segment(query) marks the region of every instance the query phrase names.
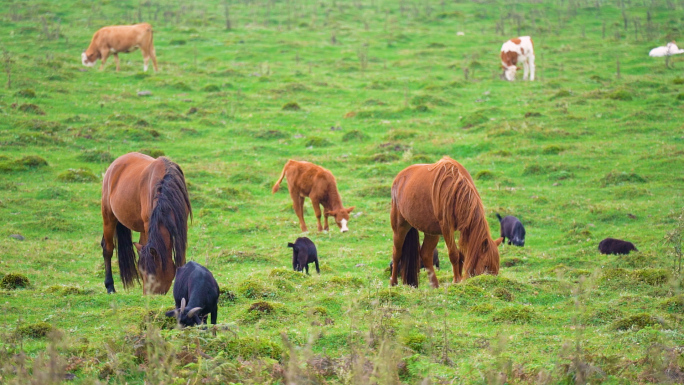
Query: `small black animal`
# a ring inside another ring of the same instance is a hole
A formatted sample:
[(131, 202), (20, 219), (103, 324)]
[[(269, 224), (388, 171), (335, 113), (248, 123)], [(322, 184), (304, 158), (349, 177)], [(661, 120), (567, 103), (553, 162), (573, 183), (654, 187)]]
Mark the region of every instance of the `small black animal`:
[(191, 261), (176, 270), (176, 274), (173, 291), (176, 309), (166, 313), (166, 316), (175, 317), (182, 326), (195, 326), (206, 322), (207, 315), (211, 313), (211, 323), (216, 325), (219, 291), (219, 287), (211, 272), (203, 266), (195, 262)]
[[(433, 254), (433, 266), (439, 270), (440, 269), (439, 264), (438, 250), (435, 247)], [(389, 269), (391, 273), (391, 271), (393, 266), (393, 261), (390, 261)], [(421, 258), (420, 263), (420, 268), (423, 269), (425, 268)]]
[(630, 242), (617, 239), (613, 238), (606, 238), (599, 243), (598, 249), (601, 254), (629, 254), (633, 250), (638, 251), (634, 244)]
[(516, 246), (524, 246), (525, 240), (525, 229), (521, 222), (516, 217), (512, 216), (507, 216), (503, 218), (497, 213), (495, 213), (500, 223), (501, 231), (501, 237), (504, 237), (504, 243), (507, 237), (508, 239), (508, 245), (512, 244)]
[(313, 242), (308, 237), (301, 237), (296, 239), (295, 243), (288, 243), (288, 247), (293, 248), (293, 258), (292, 260), (293, 270), (301, 272), (305, 268), (307, 276), (309, 273), (308, 263), (315, 263), (317, 273), (320, 273), (317, 251)]

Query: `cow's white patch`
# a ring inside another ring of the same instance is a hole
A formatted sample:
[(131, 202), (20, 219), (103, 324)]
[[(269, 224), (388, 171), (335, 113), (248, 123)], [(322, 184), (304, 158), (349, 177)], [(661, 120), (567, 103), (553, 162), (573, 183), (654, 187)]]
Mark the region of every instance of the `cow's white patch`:
[(82, 52), (82, 64), (85, 66), (89, 67), (93, 67), (95, 64), (95, 62), (89, 62), (87, 56), (85, 52)]
[(147, 72), (148, 69), (148, 65), (146, 64), (144, 64), (144, 72)]
[(341, 232), (347, 232), (348, 230), (347, 223), (348, 221), (344, 219), (343, 218), (340, 222)]
[(117, 53), (117, 52), (114, 48), (110, 48), (110, 52), (113, 53)]

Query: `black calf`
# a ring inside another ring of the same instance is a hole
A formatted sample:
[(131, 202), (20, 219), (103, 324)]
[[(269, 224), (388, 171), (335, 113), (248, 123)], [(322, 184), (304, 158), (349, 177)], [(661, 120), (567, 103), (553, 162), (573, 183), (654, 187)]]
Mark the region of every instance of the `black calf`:
[(203, 266), (192, 261), (177, 269), (176, 274), (173, 291), (176, 309), (165, 313), (170, 317), (176, 317), (179, 323), (184, 326), (191, 326), (206, 323), (207, 314), (211, 314), (211, 323), (216, 325), (219, 291), (219, 287), (211, 272)]
[(606, 238), (599, 243), (598, 250), (603, 254), (629, 254), (633, 250), (638, 251), (633, 243), (630, 242), (612, 238)]
[(295, 243), (288, 243), (288, 247), (293, 248), (293, 258), (292, 260), (293, 270), (298, 271), (306, 270), (306, 274), (309, 274), (308, 263), (315, 263), (317, 273), (320, 273), (317, 252), (315, 245), (308, 237), (301, 237), (296, 239)]
[(501, 229), (501, 237), (504, 237), (504, 243), (507, 237), (508, 239), (508, 245), (512, 244), (518, 246), (524, 246), (525, 240), (525, 229), (521, 222), (516, 217), (512, 216), (507, 216), (503, 218), (497, 213), (495, 214), (499, 220)]

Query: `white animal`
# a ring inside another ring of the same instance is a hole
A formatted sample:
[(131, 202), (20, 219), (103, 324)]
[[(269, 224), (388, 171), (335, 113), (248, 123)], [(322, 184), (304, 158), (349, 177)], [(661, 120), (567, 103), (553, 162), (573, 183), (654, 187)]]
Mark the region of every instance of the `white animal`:
[(652, 49), (649, 53), (649, 57), (661, 57), (684, 53), (684, 49), (679, 49), (675, 42), (669, 42), (666, 46), (662, 46)]
[(506, 80), (511, 81), (515, 81), (516, 72), (518, 68), (517, 63), (522, 62), (524, 70), (523, 80), (529, 80), (534, 81), (535, 75), (535, 57), (532, 39), (528, 36), (524, 36), (511, 39), (504, 43), (501, 49), (501, 61)]

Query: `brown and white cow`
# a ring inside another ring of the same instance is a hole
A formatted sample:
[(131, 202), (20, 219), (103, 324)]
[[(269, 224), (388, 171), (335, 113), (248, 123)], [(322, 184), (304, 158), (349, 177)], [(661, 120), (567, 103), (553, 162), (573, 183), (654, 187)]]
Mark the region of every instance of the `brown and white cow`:
[[(318, 231), (329, 230), (328, 217), (332, 215), (342, 232), (348, 232), (348, 227), (349, 215), (355, 207), (344, 208), (337, 187), (335, 178), (329, 170), (309, 162), (288, 160), (283, 169), (279, 179), (272, 188), (272, 193), (277, 192), (284, 177), (287, 177), (289, 193), (293, 202), (293, 208), (299, 219), (300, 227), (303, 232), (308, 231), (303, 216), (303, 205), (305, 196), (311, 198), (318, 224)], [(325, 228), (321, 224), (321, 211), (319, 205), (324, 206)]]
[(528, 36), (524, 36), (511, 39), (504, 43), (501, 49), (501, 60), (505, 78), (509, 81), (514, 81), (518, 67), (517, 66), (518, 63), (522, 62), (524, 70), (523, 80), (529, 80), (533, 81), (535, 77), (535, 57), (532, 39)]
[(152, 26), (146, 22), (140, 24), (121, 26), (110, 26), (101, 28), (95, 33), (87, 50), (83, 51), (82, 56), (82, 64), (89, 67), (94, 66), (97, 60), (101, 60), (100, 70), (103, 69), (107, 59), (110, 54), (114, 56), (116, 63), (116, 71), (119, 72), (119, 53), (128, 53), (140, 48), (142, 52), (144, 60), (144, 71), (147, 71), (149, 59), (151, 58), (156, 72), (158, 70), (155, 51), (153, 43), (153, 33)]

